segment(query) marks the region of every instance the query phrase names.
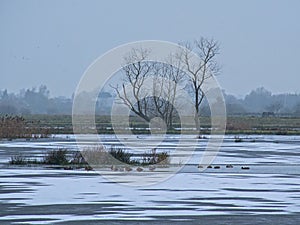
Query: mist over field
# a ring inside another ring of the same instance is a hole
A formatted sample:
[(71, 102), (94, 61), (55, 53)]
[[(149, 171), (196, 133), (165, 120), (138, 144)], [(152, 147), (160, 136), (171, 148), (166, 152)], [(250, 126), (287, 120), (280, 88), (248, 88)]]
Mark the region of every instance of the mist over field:
[[(51, 97), (49, 89), (45, 85), (41, 85), (39, 88), (33, 88), (23, 89), (16, 93), (10, 92), (8, 89), (0, 90), (0, 114), (19, 114), (23, 115), (38, 114), (49, 114), (70, 115), (72, 112), (72, 97), (61, 96), (59, 97)], [(272, 112), (279, 116), (300, 116), (300, 94), (294, 93), (273, 94), (265, 88), (261, 87), (253, 90), (242, 98), (239, 98), (231, 94), (227, 94), (225, 90), (223, 93), (225, 98), (227, 111), (228, 115), (260, 115), (264, 112)], [(96, 111), (97, 115), (109, 115), (111, 111), (111, 107), (116, 97), (116, 93), (112, 90), (108, 91), (101, 91), (98, 96)], [(206, 116), (209, 115), (209, 110), (207, 102), (205, 100), (201, 108), (201, 113)]]

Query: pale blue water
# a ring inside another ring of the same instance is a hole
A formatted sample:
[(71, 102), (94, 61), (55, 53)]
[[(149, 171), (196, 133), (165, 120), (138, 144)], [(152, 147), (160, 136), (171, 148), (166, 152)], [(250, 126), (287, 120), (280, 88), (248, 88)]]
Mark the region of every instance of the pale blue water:
[[(200, 221), (204, 224), (228, 224), (282, 224), (299, 224), (300, 206), (300, 138), (296, 136), (246, 136), (242, 137), (245, 142), (235, 143), (233, 136), (226, 136), (224, 143), (212, 166), (219, 165), (220, 169), (208, 169), (203, 172), (199, 172), (197, 165), (206, 145), (206, 140), (201, 140), (198, 147), (188, 165), (184, 167), (181, 171), (167, 180), (151, 186), (132, 187), (114, 183), (104, 178), (95, 172), (80, 170), (56, 170), (37, 167), (13, 167), (6, 164), (11, 155), (22, 152), (25, 156), (40, 157), (46, 149), (60, 147), (76, 149), (76, 144), (72, 138), (26, 142), (24, 141), (0, 142), (0, 224), (24, 223), (31, 224), (92, 224), (114, 223), (142, 224), (147, 223), (151, 224), (196, 223)], [(160, 148), (171, 152), (176, 142), (176, 136), (168, 136)], [(101, 138), (108, 145), (118, 145), (118, 141), (112, 136), (106, 135)], [(242, 170), (241, 166), (249, 166), (250, 170)], [(232, 164), (234, 168), (226, 168), (225, 164)], [(137, 179), (147, 172), (137, 173)]]

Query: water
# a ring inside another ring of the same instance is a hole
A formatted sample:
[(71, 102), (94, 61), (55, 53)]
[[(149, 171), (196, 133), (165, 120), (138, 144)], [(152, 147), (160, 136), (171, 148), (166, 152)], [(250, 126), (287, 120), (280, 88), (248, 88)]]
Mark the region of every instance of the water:
[[(124, 224), (200, 224), (230, 224), (300, 224), (300, 191), (299, 187), (300, 169), (300, 138), (296, 136), (242, 136), (243, 142), (236, 143), (233, 136), (227, 136), (217, 157), (213, 162), (213, 166), (218, 165), (220, 169), (207, 169), (200, 173), (197, 167), (207, 140), (200, 140), (198, 148), (188, 164), (179, 172), (165, 181), (149, 186), (132, 187), (127, 185), (117, 184), (104, 178), (94, 171), (49, 169), (44, 167), (25, 167), (9, 166), (7, 163), (11, 156), (21, 152), (25, 155), (32, 157), (39, 157), (48, 149), (63, 147), (75, 150), (77, 145), (71, 137), (57, 136), (53, 139), (26, 142), (22, 141), (0, 142), (0, 224), (101, 224), (105, 223)], [(160, 146), (161, 149), (171, 151), (178, 136), (167, 136), (166, 142)], [(101, 138), (108, 145), (119, 145), (114, 136), (106, 135)], [(132, 172), (137, 179), (142, 178), (148, 172)], [(232, 164), (234, 168), (226, 168), (225, 164)], [(248, 166), (250, 170), (242, 170), (241, 166)], [(119, 176), (125, 176), (120, 171)]]

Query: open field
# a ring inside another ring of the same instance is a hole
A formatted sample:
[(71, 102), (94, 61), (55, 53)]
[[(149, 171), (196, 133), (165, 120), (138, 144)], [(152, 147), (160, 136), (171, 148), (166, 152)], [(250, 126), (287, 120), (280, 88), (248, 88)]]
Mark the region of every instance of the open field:
[[(229, 134), (296, 134), (300, 134), (300, 117), (264, 117), (244, 116), (239, 117), (227, 117), (227, 128), (226, 133)], [(27, 115), (24, 119), (35, 122), (39, 120), (39, 126), (49, 128), (49, 133), (55, 134), (56, 133), (69, 134), (73, 134), (72, 125), (72, 116), (68, 115)], [(96, 116), (96, 121), (98, 132), (102, 134), (112, 134), (113, 132), (111, 123), (110, 116)], [(130, 125), (133, 129), (134, 133), (148, 133), (150, 132), (144, 129), (147, 128), (147, 125), (134, 116), (130, 120)], [(205, 134), (210, 132), (210, 117), (200, 117), (201, 128), (201, 132)], [(175, 129), (167, 132), (169, 133), (180, 133), (180, 131)], [(180, 123), (174, 123), (174, 128), (180, 128)], [(193, 123), (188, 126), (192, 127)]]

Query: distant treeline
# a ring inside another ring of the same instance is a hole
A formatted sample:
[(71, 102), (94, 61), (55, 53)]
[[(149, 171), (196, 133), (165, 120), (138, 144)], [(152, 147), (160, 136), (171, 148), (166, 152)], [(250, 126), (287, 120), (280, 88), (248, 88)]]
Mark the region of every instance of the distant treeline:
[(0, 114), (17, 114), (21, 115), (36, 114), (70, 114), (72, 107), (72, 98), (60, 97), (50, 98), (50, 93), (45, 85), (41, 85), (39, 88), (23, 89), (18, 92), (20, 93), (10, 93), (6, 90), (0, 91)]
[(262, 87), (261, 87), (252, 91), (243, 98), (239, 99), (232, 95), (224, 94), (226, 102), (227, 114), (230, 115), (263, 115), (264, 112), (269, 112), (265, 115), (272, 115), (274, 112), (274, 115), (283, 116), (287, 115), (294, 116), (300, 116), (300, 94), (293, 94), (289, 93), (283, 94), (273, 94), (269, 91)]
[[(70, 115), (72, 112), (72, 97), (50, 97), (50, 92), (45, 85), (41, 85), (39, 88), (23, 89), (16, 93), (11, 93), (6, 90), (0, 90), (0, 114), (4, 115), (7, 114), (23, 115), (36, 114), (47, 114)], [(300, 94), (293, 94), (289, 93), (285, 94), (274, 94), (262, 87), (252, 91), (243, 98), (238, 98), (232, 95), (226, 94), (224, 91), (224, 96), (226, 101), (227, 111), (227, 115), (262, 115), (263, 112), (272, 112), (276, 115), (281, 115), (300, 116)], [(112, 96), (115, 93), (101, 92), (99, 96), (99, 100), (96, 107), (96, 113), (100, 115), (109, 115), (114, 97)], [(208, 105), (204, 100), (201, 110), (203, 115), (209, 115), (209, 109)]]

